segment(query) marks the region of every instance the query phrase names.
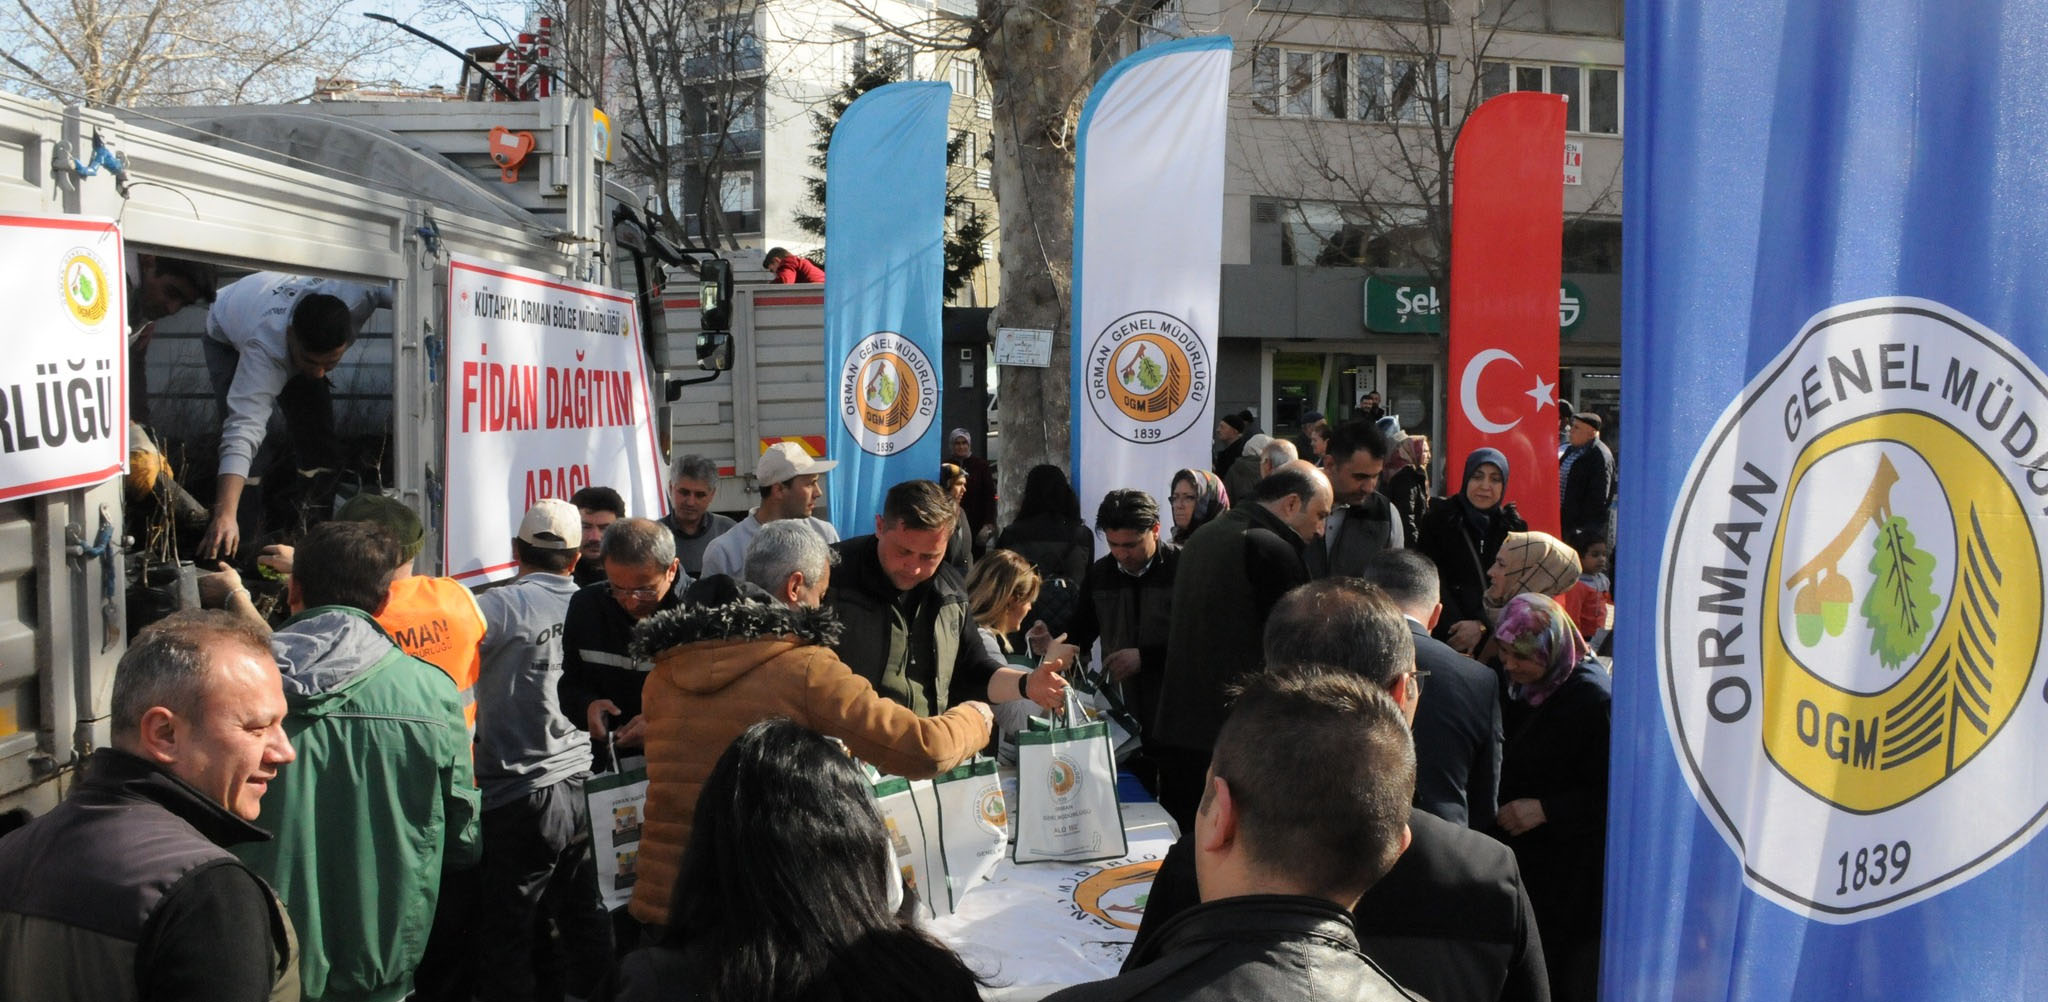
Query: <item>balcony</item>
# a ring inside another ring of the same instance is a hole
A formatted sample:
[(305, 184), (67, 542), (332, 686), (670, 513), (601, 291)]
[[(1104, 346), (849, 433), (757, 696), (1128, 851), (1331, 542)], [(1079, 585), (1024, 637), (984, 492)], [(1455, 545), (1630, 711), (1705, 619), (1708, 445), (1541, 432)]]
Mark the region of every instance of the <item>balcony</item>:
[[(744, 210), (742, 211), (727, 211), (722, 214), (726, 231), (735, 235), (761, 234), (763, 214), (761, 210)], [(693, 213), (685, 216), (684, 223), (686, 232), (694, 236), (702, 236), (702, 229), (699, 216)]]
[(759, 38), (745, 37), (733, 41), (721, 50), (686, 58), (683, 62), (683, 79), (690, 80), (728, 79), (760, 74), (764, 71), (765, 63)]
[(699, 160), (751, 156), (758, 156), (764, 149), (763, 133), (759, 128), (749, 129), (735, 129), (724, 134), (712, 133), (685, 136), (679, 145), (681, 154), (687, 160)]

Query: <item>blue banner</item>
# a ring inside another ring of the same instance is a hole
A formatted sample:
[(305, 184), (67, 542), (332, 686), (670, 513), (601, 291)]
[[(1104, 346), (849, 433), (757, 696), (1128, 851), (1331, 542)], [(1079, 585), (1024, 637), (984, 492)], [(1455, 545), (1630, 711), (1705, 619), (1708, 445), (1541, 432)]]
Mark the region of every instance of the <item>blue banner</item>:
[(2048, 534), (2048, 175), (2048, 112), (2038, 38), (2048, 2), (1630, 0), (1628, 22), (1623, 491), (1602, 998), (1610, 1000), (2032, 999), (2048, 985), (2042, 901), (2048, 901), (2048, 847), (2037, 840), (2048, 803), (2048, 694), (2043, 687), (2043, 556)]
[(903, 82), (878, 87), (851, 103), (836, 125), (827, 154), (827, 280), (825, 284), (825, 360), (830, 381), (826, 395), (828, 456), (840, 464), (827, 478), (832, 520), (846, 537), (871, 532), (888, 487), (909, 479), (937, 479), (943, 433), (938, 424), (941, 395), (940, 357), (947, 124), (950, 86), (935, 82)]

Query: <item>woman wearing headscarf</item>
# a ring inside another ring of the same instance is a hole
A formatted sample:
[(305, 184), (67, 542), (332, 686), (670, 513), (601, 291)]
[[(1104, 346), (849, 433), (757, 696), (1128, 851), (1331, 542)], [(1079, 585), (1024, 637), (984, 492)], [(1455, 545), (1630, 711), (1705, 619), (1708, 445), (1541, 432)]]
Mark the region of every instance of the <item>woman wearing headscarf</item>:
[(959, 467), (967, 474), (966, 490), (960, 505), (966, 515), (976, 546), (982, 546), (993, 536), (997, 501), (994, 473), (986, 459), (975, 456), (973, 438), (966, 428), (954, 428), (949, 434), (949, 451), (944, 461)]
[(1451, 497), (1435, 499), (1418, 519), (1419, 549), (1433, 560), (1439, 570), (1443, 610), (1433, 635), (1468, 656), (1478, 650), (1488, 635), (1489, 618), (1484, 610), (1489, 573), (1509, 533), (1528, 530), (1512, 503), (1504, 503), (1510, 467), (1504, 455), (1494, 448), (1475, 449), (1464, 462), (1461, 490)]
[(1427, 510), (1431, 495), (1429, 476), (1430, 453), (1427, 436), (1400, 434), (1389, 437), (1390, 447), (1377, 490), (1387, 498), (1402, 521), (1405, 540), (1418, 541), (1420, 520)]
[(1220, 478), (1208, 470), (1180, 469), (1174, 476), (1169, 494), (1169, 505), (1172, 517), (1171, 542), (1182, 545), (1201, 527), (1230, 506), (1229, 496)]
[(1534, 593), (1555, 599), (1567, 593), (1583, 572), (1577, 551), (1555, 537), (1543, 532), (1508, 532), (1488, 573), (1489, 584), (1485, 597), (1486, 620), (1490, 625), (1498, 622), (1503, 607), (1513, 598), (1524, 593)]
[(1534, 910), (1555, 1000), (1592, 1002), (1598, 972), (1610, 727), (1610, 679), (1560, 605), (1546, 596), (1526, 592), (1511, 599), (1502, 610), (1495, 634), (1510, 695), (1503, 711), (1504, 745), (1494, 834), (1514, 851)]

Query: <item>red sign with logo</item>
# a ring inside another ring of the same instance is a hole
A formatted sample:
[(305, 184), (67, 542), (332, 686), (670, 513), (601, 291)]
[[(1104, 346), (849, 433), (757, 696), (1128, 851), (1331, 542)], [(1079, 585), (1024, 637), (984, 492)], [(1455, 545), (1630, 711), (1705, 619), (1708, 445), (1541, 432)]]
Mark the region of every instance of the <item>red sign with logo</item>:
[(1501, 450), (1510, 465), (1507, 494), (1531, 528), (1555, 534), (1559, 525), (1558, 289), (1560, 284), (1563, 196), (1557, 153), (1563, 141), (1566, 106), (1561, 96), (1521, 91), (1488, 100), (1468, 116), (1455, 152), (1449, 309), (1450, 401), (1445, 448), (1448, 493), (1459, 490), (1464, 461), (1471, 451), (1485, 446)]

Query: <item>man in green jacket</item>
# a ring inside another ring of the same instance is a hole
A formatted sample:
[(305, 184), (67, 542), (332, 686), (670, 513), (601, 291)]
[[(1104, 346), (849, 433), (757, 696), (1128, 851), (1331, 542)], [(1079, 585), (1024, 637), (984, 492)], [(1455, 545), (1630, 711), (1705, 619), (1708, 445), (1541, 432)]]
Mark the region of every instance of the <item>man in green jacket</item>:
[(401, 554), (397, 541), (380, 525), (335, 522), (312, 529), (297, 550), (287, 598), (295, 615), (271, 637), (289, 707), (284, 727), (300, 759), (273, 782), (256, 824), (275, 833), (275, 841), (239, 847), (238, 854), (278, 892), (300, 936), (303, 993), (307, 1002), (397, 1002), (409, 995), (434, 917), (444, 867), (471, 867), (479, 860), (479, 806), (465, 721), (454, 685), (444, 672), (401, 651), (375, 621)]

